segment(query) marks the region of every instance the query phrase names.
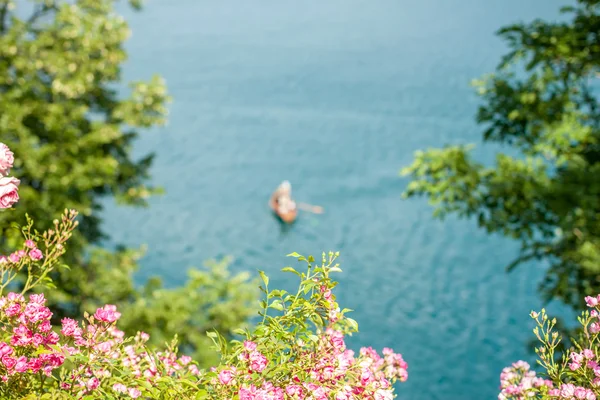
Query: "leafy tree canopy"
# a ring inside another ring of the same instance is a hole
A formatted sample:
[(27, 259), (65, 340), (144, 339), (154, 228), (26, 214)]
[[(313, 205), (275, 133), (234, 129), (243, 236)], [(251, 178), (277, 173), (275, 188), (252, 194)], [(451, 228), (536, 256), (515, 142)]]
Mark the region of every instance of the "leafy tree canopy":
[[(188, 302), (178, 318), (183, 325), (179, 327), (180, 341), (195, 348), (204, 343), (195, 332), (222, 328), (226, 335), (233, 325), (242, 324), (252, 312), (244, 300), (254, 291), (244, 275), (235, 276), (238, 286), (232, 287), (227, 283), (229, 276), (207, 271), (195, 271), (186, 287), (178, 289), (163, 289), (155, 278), (144, 291), (137, 291), (131, 279), (141, 253), (127, 248), (112, 252), (93, 246), (108, 235), (101, 230), (102, 197), (112, 196), (125, 205), (145, 206), (148, 197), (160, 190), (147, 184), (153, 155), (136, 160), (131, 155), (132, 146), (140, 131), (165, 123), (169, 98), (163, 80), (157, 76), (147, 81), (122, 83), (122, 65), (126, 58), (124, 43), (130, 33), (127, 23), (114, 9), (115, 0), (32, 0), (26, 1), (0, 0), (0, 141), (7, 144), (15, 153), (14, 175), (21, 179), (20, 202), (13, 212), (0, 213), (0, 253), (6, 253), (19, 245), (20, 233), (10, 225), (25, 223), (25, 210), (37, 221), (50, 221), (66, 207), (80, 211), (80, 224), (71, 241), (66, 263), (71, 268), (62, 268), (52, 278), (57, 287), (49, 300), (57, 318), (67, 316), (76, 317), (107, 303), (130, 307), (129, 313), (142, 325), (129, 324), (129, 329), (149, 329), (155, 338), (173, 333), (166, 318), (167, 297), (171, 307), (179, 307), (183, 297)], [(241, 299), (235, 312), (217, 305), (222, 301), (230, 304), (229, 297)], [(193, 314), (208, 311), (211, 315), (202, 320)], [(131, 7), (140, 8), (140, 1), (129, 0)], [(205, 295), (192, 295), (201, 290)], [(162, 318), (164, 323), (153, 323)]]
[(510, 147), (510, 154), (498, 153), (494, 166), (488, 166), (474, 160), (470, 153), (473, 145), (453, 146), (417, 152), (414, 163), (401, 171), (412, 178), (404, 194), (408, 197), (425, 195), (435, 208), (435, 215), (442, 217), (450, 213), (465, 217), (476, 217), (479, 225), (490, 233), (497, 232), (520, 241), (522, 250), (509, 269), (528, 260), (542, 260), (550, 266), (541, 287), (547, 298), (558, 298), (572, 305), (579, 305), (584, 294), (598, 293), (600, 289), (600, 119), (597, 94), (593, 91), (598, 86), (600, 75), (600, 0), (578, 0), (575, 5), (561, 9), (565, 16), (561, 22), (539, 20), (504, 27), (498, 32), (510, 48), (510, 52), (504, 56), (496, 71), (475, 83), (483, 101), (476, 119), (484, 128), (483, 141)]

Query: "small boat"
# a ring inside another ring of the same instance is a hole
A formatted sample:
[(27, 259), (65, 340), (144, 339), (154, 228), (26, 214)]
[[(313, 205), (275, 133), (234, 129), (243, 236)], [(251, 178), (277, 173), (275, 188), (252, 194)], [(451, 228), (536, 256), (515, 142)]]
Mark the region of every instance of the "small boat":
[(278, 205), (276, 201), (276, 197), (272, 196), (269, 202), (270, 207), (274, 213), (279, 219), (285, 223), (290, 224), (296, 220), (298, 212), (297, 207), (290, 210), (282, 211)]
[[(288, 181), (284, 181), (275, 191), (272, 195), (269, 202), (269, 206), (278, 218), (285, 223), (289, 224), (293, 223), (296, 219), (298, 211), (296, 205), (291, 196), (291, 186)], [(286, 200), (284, 204), (279, 204), (278, 199)]]

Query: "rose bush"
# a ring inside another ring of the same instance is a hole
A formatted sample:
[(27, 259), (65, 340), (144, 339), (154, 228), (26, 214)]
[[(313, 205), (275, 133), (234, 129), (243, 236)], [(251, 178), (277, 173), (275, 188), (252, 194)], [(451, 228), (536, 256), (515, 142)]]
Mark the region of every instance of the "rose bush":
[(571, 339), (573, 346), (568, 351), (563, 353), (559, 351), (562, 338), (556, 327), (556, 319), (549, 317), (544, 309), (539, 312), (532, 312), (531, 316), (535, 321), (537, 325), (533, 331), (540, 344), (536, 349), (538, 357), (537, 363), (542, 367), (542, 377), (537, 375), (526, 362), (520, 361), (504, 369), (501, 375), (501, 392), (499, 396), (499, 400), (544, 399), (569, 399), (596, 400), (600, 395), (600, 295), (594, 297), (590, 296), (585, 297), (585, 301), (589, 309), (581, 313), (578, 320), (582, 328), (578, 337)]
[[(46, 305), (44, 292), (53, 291), (51, 273), (60, 265), (60, 258), (65, 254), (67, 243), (78, 224), (76, 210), (66, 210), (61, 218), (54, 220), (52, 228), (41, 233), (35, 230), (30, 218), (21, 230), (23, 244), (9, 254), (0, 256), (0, 398), (28, 399), (115, 399), (119, 398), (210, 399), (335, 399), (339, 400), (362, 399), (386, 400), (394, 398), (394, 382), (407, 380), (407, 365), (400, 354), (384, 348), (382, 355), (370, 348), (364, 348), (357, 354), (346, 347), (344, 337), (357, 331), (357, 323), (345, 315), (351, 310), (340, 309), (332, 292), (336, 285), (329, 275), (341, 271), (336, 261), (337, 253), (323, 254), (320, 265), (313, 258), (290, 254), (306, 264), (305, 272), (288, 267), (283, 270), (298, 276), (299, 286), (296, 293), (268, 289), (268, 276), (260, 272), (263, 283), (262, 319), (253, 330), (238, 330), (239, 340), (227, 340), (218, 332), (207, 333), (221, 356), (221, 362), (208, 370), (201, 369), (191, 357), (179, 353), (176, 336), (161, 348), (149, 345), (149, 334), (141, 332), (129, 337), (117, 327), (121, 314), (115, 305), (103, 305), (92, 315), (85, 314), (80, 321), (64, 317), (58, 326), (52, 324), (53, 313)], [(18, 199), (18, 179), (2, 176), (2, 208), (10, 208)], [(0, 165), (3, 174), (7, 174), (14, 160), (9, 148), (0, 145)]]
[(4, 209), (9, 208), (19, 200), (18, 192), (19, 180), (13, 177), (9, 177), (8, 175), (14, 163), (14, 156), (11, 150), (4, 144), (0, 142), (0, 209)]

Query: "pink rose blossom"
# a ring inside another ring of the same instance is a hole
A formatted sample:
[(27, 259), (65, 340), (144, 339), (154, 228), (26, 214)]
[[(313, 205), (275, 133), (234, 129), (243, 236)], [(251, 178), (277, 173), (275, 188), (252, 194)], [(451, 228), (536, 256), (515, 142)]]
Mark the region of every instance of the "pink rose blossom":
[(54, 345), (58, 343), (60, 338), (59, 339), (59, 335), (55, 332), (52, 331), (47, 335), (45, 340), (45, 344), (52, 345)]
[(386, 390), (380, 389), (375, 392), (374, 400), (393, 400), (394, 398), (393, 392), (389, 390)]
[(218, 377), (220, 382), (225, 385), (229, 385), (233, 383), (234, 382), (233, 375), (231, 370), (226, 369), (219, 372)]
[(590, 296), (586, 296), (585, 299), (585, 301), (589, 308), (590, 307), (594, 307), (598, 305), (598, 299), (595, 297)]
[(14, 369), (15, 371), (21, 373), (26, 372), (28, 368), (28, 361), (26, 356), (22, 356), (17, 359)]
[[(19, 256), (18, 252), (14, 252), (9, 255), (9, 260), (13, 263), (18, 263), (21, 257)], [(0, 208), (2, 208), (1, 205)]]
[(192, 361), (192, 359), (191, 357), (186, 355), (182, 355), (179, 359), (179, 360), (183, 366), (184, 364), (184, 366), (188, 364)]
[(249, 351), (253, 351), (257, 348), (257, 344), (251, 341), (245, 340), (243, 343), (245, 350)]
[(5, 310), (5, 314), (9, 317), (18, 316), (21, 312), (21, 305), (17, 303), (13, 303)]
[(12, 207), (19, 199), (18, 191), (18, 187), (21, 181), (13, 177), (2, 177), (0, 180), (0, 209), (4, 208), (4, 209)]
[(575, 390), (575, 386), (572, 384), (563, 384), (561, 387), (561, 396), (566, 398), (570, 398), (574, 396)]
[(14, 155), (12, 151), (4, 143), (0, 143), (0, 176), (4, 176), (8, 174), (13, 165), (14, 161)]
[(576, 399), (585, 399), (587, 394), (587, 390), (585, 388), (581, 387), (577, 387), (575, 390), (574, 395)]
[(28, 363), (28, 368), (31, 372), (36, 373), (42, 368), (43, 364), (42, 360), (38, 358), (31, 358)]
[(43, 253), (37, 248), (33, 248), (35, 249), (30, 250), (29, 255), (30, 258), (35, 261), (41, 260), (43, 257)]
[(267, 365), (267, 361), (266, 357), (259, 352), (258, 351), (254, 351), (249, 355), (250, 365), (250, 369), (257, 372), (261, 372), (265, 369)]
[(290, 397), (296, 396), (300, 398), (302, 397), (303, 391), (302, 387), (298, 385), (290, 385), (286, 387), (286, 392)]
[(61, 333), (66, 336), (80, 336), (82, 332), (81, 333), (81, 328), (78, 327), (78, 322), (72, 319), (68, 318), (65, 318), (61, 320), (62, 326)]
[(92, 377), (87, 381), (86, 386), (89, 390), (94, 390), (99, 387), (100, 383), (99, 379), (95, 377)]
[(116, 321), (120, 318), (121, 314), (116, 311), (116, 306), (112, 305), (106, 305), (103, 307), (97, 309), (93, 317), (100, 321), (111, 323)]
[(595, 358), (595, 355), (593, 351), (589, 349), (584, 349), (582, 353), (584, 358), (585, 358), (589, 360)]
[(135, 388), (129, 388), (128, 392), (130, 397), (135, 399), (141, 396), (141, 391)]
[(127, 387), (123, 384), (119, 383), (115, 383), (113, 386), (113, 390), (118, 393), (127, 393)]
[(2, 342), (1, 344), (0, 342), (0, 358), (5, 356), (6, 355), (11, 355), (13, 352), (13, 348), (9, 345), (6, 343)]
[(9, 370), (11, 370), (13, 368), (17, 361), (16, 358), (7, 355), (2, 357), (2, 364)]

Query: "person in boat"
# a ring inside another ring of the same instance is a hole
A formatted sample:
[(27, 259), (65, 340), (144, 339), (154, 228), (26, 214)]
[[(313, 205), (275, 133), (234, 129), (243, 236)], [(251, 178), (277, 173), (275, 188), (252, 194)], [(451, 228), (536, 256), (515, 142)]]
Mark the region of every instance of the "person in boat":
[(286, 180), (280, 184), (273, 195), (275, 204), (279, 212), (283, 214), (291, 212), (296, 209), (296, 203), (292, 200), (291, 195), (291, 186), (290, 182)]

